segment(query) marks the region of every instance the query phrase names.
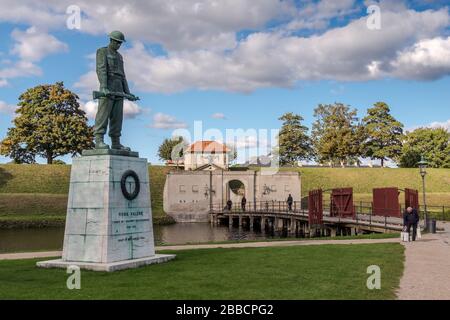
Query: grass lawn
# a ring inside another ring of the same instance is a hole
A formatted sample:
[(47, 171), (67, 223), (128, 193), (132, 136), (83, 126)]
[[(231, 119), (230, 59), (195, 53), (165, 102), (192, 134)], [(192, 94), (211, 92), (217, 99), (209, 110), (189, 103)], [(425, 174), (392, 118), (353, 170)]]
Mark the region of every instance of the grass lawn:
[[(65, 270), (53, 269), (39, 269), (35, 266), (36, 260), (24, 260), (0, 261), (0, 299), (242, 299), (393, 299), (403, 271), (404, 249), (400, 244), (364, 244), (359, 245), (333, 245), (261, 248), (223, 249), (208, 249), (171, 252), (177, 254), (177, 259), (168, 263), (112, 273), (104, 273), (81, 271), (81, 290), (67, 290), (66, 285), (67, 275)], [(368, 290), (366, 286), (367, 275), (366, 270), (369, 265), (378, 265), (381, 269), (381, 290)]]

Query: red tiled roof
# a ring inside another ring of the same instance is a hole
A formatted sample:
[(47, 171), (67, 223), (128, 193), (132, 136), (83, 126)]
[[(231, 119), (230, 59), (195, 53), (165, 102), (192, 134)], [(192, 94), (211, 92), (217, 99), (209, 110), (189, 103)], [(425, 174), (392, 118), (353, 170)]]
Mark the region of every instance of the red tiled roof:
[(198, 141), (190, 145), (186, 151), (186, 152), (191, 153), (197, 152), (210, 153), (226, 153), (231, 151), (226, 146), (226, 145), (213, 141)]

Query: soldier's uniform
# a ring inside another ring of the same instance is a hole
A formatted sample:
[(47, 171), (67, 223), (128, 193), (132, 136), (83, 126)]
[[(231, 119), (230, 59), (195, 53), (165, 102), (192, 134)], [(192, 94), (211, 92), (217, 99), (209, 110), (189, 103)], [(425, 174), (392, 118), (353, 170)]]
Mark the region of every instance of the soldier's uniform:
[[(123, 59), (120, 53), (108, 47), (104, 47), (97, 50), (96, 59), (96, 70), (100, 85), (100, 90), (107, 89), (111, 92), (130, 93), (125, 75), (123, 64)], [(99, 103), (95, 121), (94, 134), (103, 136), (106, 132), (109, 121), (109, 135), (113, 141), (119, 138), (121, 134), (123, 114), (123, 97), (105, 97), (99, 99)]]

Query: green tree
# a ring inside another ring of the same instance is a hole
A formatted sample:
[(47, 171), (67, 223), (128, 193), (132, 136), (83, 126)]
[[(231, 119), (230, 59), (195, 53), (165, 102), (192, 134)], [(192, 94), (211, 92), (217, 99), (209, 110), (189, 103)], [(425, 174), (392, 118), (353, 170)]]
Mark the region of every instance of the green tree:
[(162, 160), (169, 161), (173, 161), (178, 164), (181, 159), (182, 161), (184, 154), (184, 150), (188, 145), (183, 138), (184, 137), (179, 136), (179, 137), (166, 138), (159, 147), (158, 152), (158, 157)]
[(299, 115), (289, 112), (281, 116), (279, 120), (283, 122), (278, 138), (279, 138), (279, 145), (278, 152), (281, 165), (289, 164), (290, 165), (295, 165), (299, 160), (310, 159), (312, 155), (312, 149), (310, 137), (308, 135), (308, 128), (302, 125), (303, 118)]
[(350, 110), (350, 107), (341, 103), (336, 103), (329, 105), (320, 104), (314, 111), (314, 116), (316, 120), (313, 125), (312, 136), (316, 160), (321, 163), (328, 162), (332, 167), (335, 163), (339, 163), (343, 166), (350, 161), (358, 161), (361, 151), (361, 140), (364, 135), (364, 131), (362, 126), (356, 123), (357, 109)]
[(435, 168), (450, 168), (450, 133), (446, 130), (442, 128), (419, 128), (411, 132), (409, 132), (405, 135), (402, 150), (402, 154), (400, 158), (400, 167), (417, 167), (422, 155), (427, 161), (429, 166)]
[(93, 129), (88, 125), (85, 112), (81, 110), (78, 101), (78, 96), (65, 88), (63, 82), (58, 82), (52, 85), (40, 85), (29, 89), (19, 97), (18, 107), (15, 111), (17, 115), (13, 121), (14, 127), (8, 129), (6, 138), (1, 143), (0, 154), (13, 158), (16, 163), (27, 163), (34, 162), (37, 155), (46, 159), (49, 165), (57, 157), (69, 154), (75, 155), (80, 153), (85, 149), (93, 148)]
[(367, 114), (363, 119), (363, 124), (367, 133), (367, 139), (365, 143), (366, 155), (372, 159), (380, 159), (382, 168), (384, 165), (384, 161), (389, 158), (397, 161), (402, 151), (403, 124), (397, 120), (391, 115), (389, 106), (383, 102), (377, 102), (374, 107), (367, 109)]
[(237, 159), (238, 155), (237, 147), (234, 145), (230, 145), (232, 144), (228, 145), (227, 144), (227, 148), (231, 151), (228, 152), (228, 159), (230, 163), (231, 163)]

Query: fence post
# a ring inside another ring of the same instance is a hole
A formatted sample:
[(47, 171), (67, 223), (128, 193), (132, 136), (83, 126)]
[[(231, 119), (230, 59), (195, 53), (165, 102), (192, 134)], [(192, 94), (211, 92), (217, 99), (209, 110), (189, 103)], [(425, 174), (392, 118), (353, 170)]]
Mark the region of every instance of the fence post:
[(445, 221), (445, 206), (442, 206), (442, 220)]

